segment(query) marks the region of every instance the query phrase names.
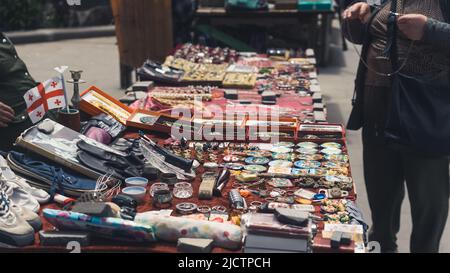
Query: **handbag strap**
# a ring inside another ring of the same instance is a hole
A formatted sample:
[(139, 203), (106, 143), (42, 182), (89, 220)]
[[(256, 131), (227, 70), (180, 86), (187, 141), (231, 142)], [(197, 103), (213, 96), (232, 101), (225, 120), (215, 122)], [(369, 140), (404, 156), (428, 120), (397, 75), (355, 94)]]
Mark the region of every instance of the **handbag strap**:
[(397, 0), (392, 0), (391, 5), (387, 28), (387, 42), (386, 47), (384, 51), (385, 56), (389, 57), (392, 67), (393, 71), (397, 71), (399, 69), (398, 58), (397, 38), (398, 34), (397, 17)]

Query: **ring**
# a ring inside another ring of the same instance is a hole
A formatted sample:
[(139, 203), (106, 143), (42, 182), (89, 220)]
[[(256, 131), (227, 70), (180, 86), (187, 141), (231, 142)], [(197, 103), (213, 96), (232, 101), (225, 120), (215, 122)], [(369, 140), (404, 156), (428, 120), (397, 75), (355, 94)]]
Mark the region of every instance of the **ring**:
[(176, 205), (177, 212), (179, 212), (181, 214), (190, 214), (197, 210), (198, 206), (196, 204), (192, 203), (180, 203)]
[(202, 206), (198, 206), (197, 209), (198, 212), (206, 214), (207, 213), (211, 212), (211, 208), (208, 206), (204, 205)]

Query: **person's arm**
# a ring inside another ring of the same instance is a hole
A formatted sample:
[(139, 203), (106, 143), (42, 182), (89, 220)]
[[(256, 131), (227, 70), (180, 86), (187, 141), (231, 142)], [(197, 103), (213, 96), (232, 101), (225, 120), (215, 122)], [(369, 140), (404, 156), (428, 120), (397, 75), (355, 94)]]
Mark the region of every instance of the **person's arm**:
[(346, 8), (343, 12), (343, 19), (341, 28), (343, 33), (344, 37), (351, 42), (357, 44), (362, 44), (364, 40), (364, 35), (366, 27), (366, 24), (370, 18), (371, 11), (369, 5), (364, 1), (357, 1), (360, 2), (349, 6), (348, 1), (342, 1), (342, 7)]
[(450, 24), (433, 19), (428, 18), (427, 22), (425, 26), (424, 35), (422, 41), (423, 41), (445, 51), (450, 54)]

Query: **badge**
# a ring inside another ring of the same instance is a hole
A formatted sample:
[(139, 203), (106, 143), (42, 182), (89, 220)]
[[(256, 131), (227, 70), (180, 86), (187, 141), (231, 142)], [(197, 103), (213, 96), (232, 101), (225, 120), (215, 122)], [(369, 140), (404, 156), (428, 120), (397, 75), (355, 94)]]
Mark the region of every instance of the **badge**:
[(256, 150), (254, 151), (247, 151), (246, 154), (247, 156), (256, 157), (269, 157), (273, 154), (269, 151), (263, 150)]
[(264, 157), (249, 157), (245, 159), (245, 163), (249, 164), (250, 165), (264, 165), (270, 162), (270, 160), (268, 158)]
[(292, 168), (286, 167), (271, 166), (268, 170), (268, 173), (273, 174), (284, 174), (288, 175), (291, 174)]
[(282, 178), (273, 178), (268, 182), (268, 186), (269, 185), (276, 188), (291, 187), (293, 186), (292, 182), (288, 179)]
[(291, 142), (279, 142), (275, 144), (274, 143), (274, 148), (277, 147), (282, 147), (291, 148), (295, 146), (295, 144)]
[(301, 169), (295, 168), (293, 169), (292, 170), (292, 174), (296, 175), (311, 176), (322, 176), (326, 174), (326, 173), (327, 172), (322, 169)]
[(314, 149), (318, 148), (319, 145), (317, 143), (311, 142), (301, 142), (297, 144), (297, 147), (301, 148), (305, 148)]
[(297, 149), (297, 152), (301, 154), (312, 155), (318, 153), (318, 150), (313, 148), (301, 148)]
[(332, 155), (327, 154), (324, 158), (329, 161), (334, 161), (343, 162), (347, 163), (349, 161), (349, 157), (346, 155), (341, 155), (343, 154), (337, 155)]
[(342, 154), (342, 150), (335, 148), (326, 148), (322, 150), (321, 149), (321, 153), (322, 153), (326, 155), (338, 155)]
[(315, 154), (309, 155), (305, 154), (301, 154), (296, 157), (300, 160), (315, 161), (321, 161), (323, 159), (323, 155), (319, 154)]
[(251, 172), (255, 172), (257, 173), (264, 172), (268, 169), (267, 168), (261, 165), (248, 165), (244, 166), (244, 169)]
[(342, 145), (338, 143), (334, 142), (327, 142), (320, 145), (323, 148), (330, 148), (341, 149), (342, 147)]
[(309, 191), (304, 189), (300, 189), (296, 191), (295, 190), (294, 195), (297, 197), (309, 200), (312, 200), (316, 194), (315, 192)]
[(291, 161), (283, 160), (276, 160), (269, 162), (269, 166), (282, 167), (292, 167), (293, 163)]
[(294, 164), (296, 168), (305, 169), (310, 169), (319, 168), (321, 165), (322, 164), (318, 161), (309, 161), (301, 160), (294, 163)]
[(293, 150), (291, 148), (283, 147), (273, 147), (271, 150), (272, 153), (291, 153)]
[(290, 153), (272, 153), (272, 158), (278, 160), (289, 160), (289, 161), (293, 160), (294, 156), (294, 154)]

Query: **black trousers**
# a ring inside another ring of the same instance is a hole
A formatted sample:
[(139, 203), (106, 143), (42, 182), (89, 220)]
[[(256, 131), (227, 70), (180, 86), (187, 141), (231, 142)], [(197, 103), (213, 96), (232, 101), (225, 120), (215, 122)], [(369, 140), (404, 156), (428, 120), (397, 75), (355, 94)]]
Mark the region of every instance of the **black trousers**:
[(411, 212), (413, 228), (410, 241), (410, 251), (422, 253), (438, 252), (441, 238), (447, 220), (448, 212), (450, 188), (449, 175), (449, 161), (447, 157), (430, 157), (418, 154), (405, 147), (395, 147), (385, 143), (382, 135), (384, 118), (386, 107), (386, 97), (389, 91), (384, 88), (367, 88), (365, 95), (365, 122), (363, 130), (363, 146), (364, 174), (373, 224), (369, 236), (370, 241), (378, 241), (381, 245), (382, 251), (393, 251), (397, 250), (396, 235), (400, 228), (401, 205), (407, 189), (411, 205)]

